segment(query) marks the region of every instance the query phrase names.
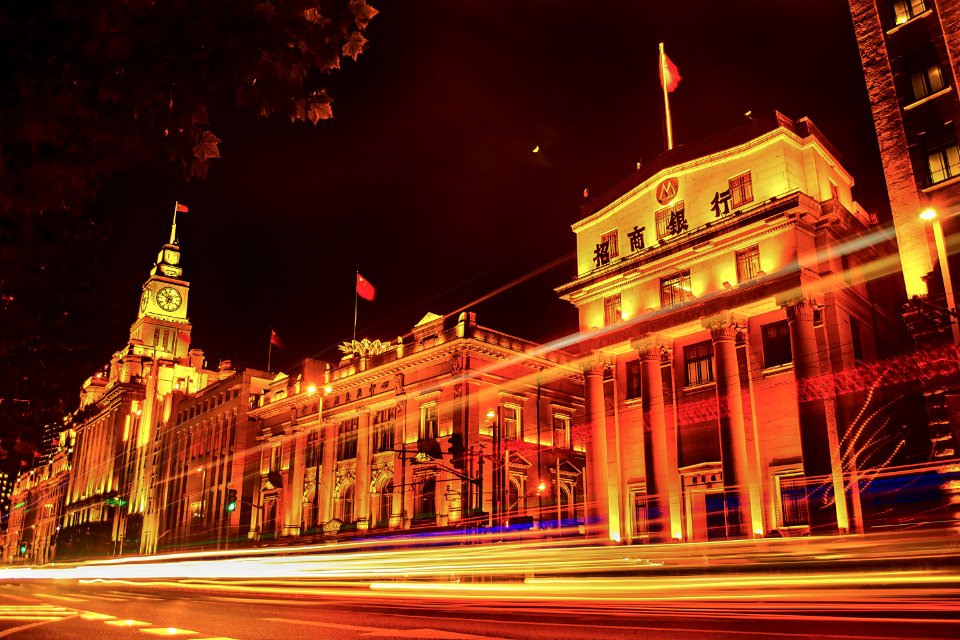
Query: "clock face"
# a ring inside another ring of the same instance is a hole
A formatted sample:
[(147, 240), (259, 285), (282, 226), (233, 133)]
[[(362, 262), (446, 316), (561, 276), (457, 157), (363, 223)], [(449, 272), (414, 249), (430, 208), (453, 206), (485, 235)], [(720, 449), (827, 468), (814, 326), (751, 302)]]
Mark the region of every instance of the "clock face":
[(176, 311), (182, 305), (182, 298), (180, 293), (175, 289), (171, 287), (164, 287), (157, 292), (156, 297), (156, 301), (159, 307), (164, 310), (170, 312)]
[(140, 308), (141, 312), (145, 311), (147, 307), (149, 299), (149, 290), (144, 290), (141, 300)]

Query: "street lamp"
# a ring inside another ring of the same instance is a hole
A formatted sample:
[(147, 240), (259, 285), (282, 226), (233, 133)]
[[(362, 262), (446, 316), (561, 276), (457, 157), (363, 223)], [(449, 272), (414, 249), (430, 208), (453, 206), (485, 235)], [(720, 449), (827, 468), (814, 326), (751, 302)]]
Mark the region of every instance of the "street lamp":
[(960, 344), (960, 329), (956, 315), (956, 307), (954, 299), (954, 295), (947, 258), (947, 254), (941, 221), (936, 211), (931, 207), (918, 214), (920, 219), (932, 224), (937, 255), (945, 291), (945, 299), (948, 312), (948, 321), (950, 325), (954, 344)]

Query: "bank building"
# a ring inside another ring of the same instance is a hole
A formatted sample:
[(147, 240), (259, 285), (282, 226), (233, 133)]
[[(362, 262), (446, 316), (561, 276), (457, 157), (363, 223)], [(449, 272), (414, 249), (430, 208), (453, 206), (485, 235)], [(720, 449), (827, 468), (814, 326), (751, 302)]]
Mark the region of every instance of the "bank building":
[[(667, 151), (600, 196), (586, 202), (573, 228), (577, 249), (577, 277), (556, 290), (578, 309), (590, 445), (587, 452), (589, 520), (599, 536), (622, 541), (689, 541), (862, 530), (865, 513), (858, 494), (857, 468), (884, 459), (891, 450), (864, 446), (883, 428), (868, 416), (890, 389), (872, 383), (859, 367), (878, 358), (900, 332), (897, 317), (877, 302), (884, 294), (872, 288), (897, 261), (889, 236), (876, 232), (877, 221), (851, 198), (852, 177), (841, 165), (838, 154), (809, 119), (793, 120), (776, 112), (719, 135)], [(894, 399), (887, 411), (907, 410)]]

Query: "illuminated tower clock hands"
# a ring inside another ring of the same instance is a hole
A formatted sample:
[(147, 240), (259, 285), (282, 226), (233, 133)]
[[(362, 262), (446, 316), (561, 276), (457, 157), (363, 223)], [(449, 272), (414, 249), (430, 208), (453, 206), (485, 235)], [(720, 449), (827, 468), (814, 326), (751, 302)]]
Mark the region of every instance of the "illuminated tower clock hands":
[(180, 293), (175, 289), (171, 287), (164, 287), (157, 292), (156, 297), (156, 301), (159, 307), (164, 310), (170, 312), (176, 311), (182, 305), (182, 298)]

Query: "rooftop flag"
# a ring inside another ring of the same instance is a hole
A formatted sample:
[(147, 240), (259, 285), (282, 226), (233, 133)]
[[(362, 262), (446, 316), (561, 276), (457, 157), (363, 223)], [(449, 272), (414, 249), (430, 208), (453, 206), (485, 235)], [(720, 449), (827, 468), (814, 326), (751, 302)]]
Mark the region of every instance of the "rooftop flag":
[(187, 205), (177, 202), (176, 205), (176, 211), (180, 213), (185, 213), (189, 211), (189, 209)]
[(659, 72), (661, 85), (663, 90), (665, 113), (665, 122), (667, 145), (668, 150), (673, 148), (672, 126), (668, 94), (674, 91), (681, 79), (677, 68), (665, 54), (663, 43), (659, 43)]
[(362, 298), (369, 301), (373, 301), (375, 297), (375, 289), (372, 284), (361, 275), (362, 274), (356, 273), (356, 293)]
[(676, 88), (682, 79), (676, 66), (666, 55), (661, 44), (661, 55), (660, 76), (661, 86), (668, 92), (673, 92)]

